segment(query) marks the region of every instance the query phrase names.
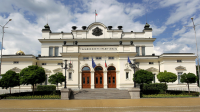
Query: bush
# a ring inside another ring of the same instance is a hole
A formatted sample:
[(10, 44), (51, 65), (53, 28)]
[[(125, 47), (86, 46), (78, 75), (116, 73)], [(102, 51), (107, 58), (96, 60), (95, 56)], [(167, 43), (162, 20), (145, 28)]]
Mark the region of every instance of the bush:
[(37, 91), (56, 91), (56, 86), (54, 85), (38, 85), (37, 87)]
[(140, 88), (141, 88), (142, 95), (143, 94), (164, 94), (167, 89), (167, 85), (164, 84), (166, 83), (153, 83), (151, 84), (144, 84), (142, 87), (142, 84)]

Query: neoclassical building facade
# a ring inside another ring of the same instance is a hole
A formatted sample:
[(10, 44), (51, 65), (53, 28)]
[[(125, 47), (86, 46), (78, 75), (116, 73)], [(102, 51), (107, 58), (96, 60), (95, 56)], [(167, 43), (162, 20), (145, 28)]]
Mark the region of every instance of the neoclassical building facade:
[[(176, 82), (172, 83), (168, 83), (168, 86), (172, 88), (179, 87), (186, 87), (186, 84), (180, 83), (180, 76), (184, 73), (192, 73), (196, 74), (195, 61), (196, 57), (194, 53), (164, 53), (160, 55), (154, 54), (154, 47), (153, 42), (157, 39), (152, 37), (152, 29), (149, 24), (146, 24), (141, 32), (124, 32), (122, 26), (118, 26), (118, 28), (114, 29), (110, 26), (106, 26), (99, 22), (95, 22), (87, 26), (83, 26), (82, 29), (77, 29), (76, 26), (73, 26), (71, 32), (52, 32), (48, 24), (44, 26), (44, 29), (42, 29), (42, 35), (41, 39), (38, 39), (41, 44), (41, 54), (37, 56), (32, 55), (28, 55), (20, 50), (16, 54), (8, 55), (3, 55), (2, 67), (2, 71), (3, 75), (7, 70), (12, 70), (16, 72), (20, 72), (24, 68), (30, 65), (36, 65), (40, 66), (44, 68), (47, 76), (47, 80), (43, 83), (44, 85), (49, 84), (48, 79), (49, 76), (58, 72), (62, 72), (65, 76), (65, 70), (61, 68), (61, 63), (65, 63), (65, 60), (67, 60), (68, 68), (66, 71), (67, 81), (67, 87), (73, 89), (78, 89), (89, 88), (93, 89), (102, 88), (106, 89), (111, 88), (126, 89), (134, 86), (133, 79), (134, 70), (130, 67), (128, 61), (128, 56), (133, 64), (133, 60), (140, 65), (136, 70), (141, 69), (147, 70), (152, 72), (155, 76), (154, 82), (158, 83), (159, 82), (156, 76), (159, 72), (163, 72), (165, 69), (166, 71), (176, 73), (178, 78)], [(30, 86), (20, 86), (21, 89), (26, 89), (30, 88)], [(197, 83), (189, 85), (192, 87), (197, 87)], [(60, 90), (64, 85), (64, 83), (59, 86)]]

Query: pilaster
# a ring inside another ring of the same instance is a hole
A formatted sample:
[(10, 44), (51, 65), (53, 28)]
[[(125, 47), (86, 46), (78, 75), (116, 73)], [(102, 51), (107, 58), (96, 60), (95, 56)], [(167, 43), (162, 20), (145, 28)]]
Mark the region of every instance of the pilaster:
[(107, 89), (107, 71), (104, 71), (104, 77), (103, 75), (104, 79), (104, 89)]
[(91, 71), (91, 89), (94, 89), (94, 71)]
[(82, 89), (82, 71), (78, 72), (80, 73), (79, 77), (80, 76), (79, 80), (80, 78), (79, 83), (79, 89)]

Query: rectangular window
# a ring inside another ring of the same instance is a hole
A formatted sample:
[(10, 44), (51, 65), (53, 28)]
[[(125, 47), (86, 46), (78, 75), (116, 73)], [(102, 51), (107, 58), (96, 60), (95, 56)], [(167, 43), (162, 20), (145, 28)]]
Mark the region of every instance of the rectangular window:
[(97, 60), (101, 60), (101, 57), (96, 57)]
[(145, 56), (145, 47), (143, 45), (142, 50), (142, 56)]
[(63, 63), (58, 63), (58, 65), (61, 65)]
[(72, 78), (72, 73), (70, 71), (69, 74), (68, 79), (71, 80)]
[(136, 56), (139, 56), (140, 52), (139, 48), (141, 47), (137, 46), (136, 47), (136, 54), (137, 52)]
[(126, 72), (126, 79), (129, 79), (129, 72)]
[(53, 56), (53, 47), (49, 47), (49, 56)]
[(149, 64), (155, 64), (153, 62), (149, 62)]
[(177, 62), (182, 62), (182, 60), (177, 60)]
[(108, 57), (108, 59), (114, 59), (114, 57)]
[(19, 63), (19, 61), (15, 61), (12, 63), (17, 64)]
[(183, 72), (178, 72), (178, 84), (181, 84), (180, 80), (181, 78), (181, 74), (182, 76)]
[(156, 74), (154, 74), (154, 79), (153, 80), (155, 84), (155, 80)]
[(42, 65), (46, 65), (46, 63), (42, 63)]
[(59, 47), (55, 47), (55, 55), (53, 56), (58, 56), (59, 52)]
[(88, 60), (90, 58), (88, 57), (83, 57), (83, 60)]

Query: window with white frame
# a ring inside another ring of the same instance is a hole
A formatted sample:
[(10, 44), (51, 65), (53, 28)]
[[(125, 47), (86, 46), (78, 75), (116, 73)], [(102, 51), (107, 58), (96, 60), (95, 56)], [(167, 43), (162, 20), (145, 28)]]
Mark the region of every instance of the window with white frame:
[(155, 64), (153, 62), (149, 62), (149, 64)]
[(183, 61), (181, 60), (177, 60), (177, 62), (181, 63)]
[(142, 56), (145, 56), (145, 46), (142, 46)]
[(129, 72), (126, 72), (126, 79), (129, 79)]
[(19, 63), (19, 61), (15, 61), (12, 63), (17, 64)]
[(114, 57), (108, 57), (108, 59), (114, 59)]
[(42, 65), (46, 65), (46, 63), (42, 63)]
[(68, 76), (68, 80), (72, 80), (72, 72), (69, 72)]
[(101, 60), (101, 57), (96, 57), (97, 60)]
[(180, 80), (181, 78), (181, 74), (182, 76), (183, 72), (178, 72), (178, 84), (181, 84)]
[(83, 60), (88, 60), (90, 58), (88, 57), (83, 57)]
[(53, 47), (49, 47), (49, 56), (53, 56)]
[(137, 46), (136, 47), (136, 54), (137, 52), (136, 56), (139, 56), (140, 52), (139, 48), (141, 47)]
[(58, 63), (58, 65), (61, 65), (63, 63)]
[(58, 56), (59, 54), (59, 47), (55, 47), (55, 55), (53, 56)]

